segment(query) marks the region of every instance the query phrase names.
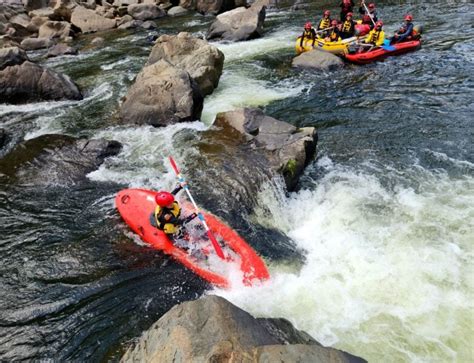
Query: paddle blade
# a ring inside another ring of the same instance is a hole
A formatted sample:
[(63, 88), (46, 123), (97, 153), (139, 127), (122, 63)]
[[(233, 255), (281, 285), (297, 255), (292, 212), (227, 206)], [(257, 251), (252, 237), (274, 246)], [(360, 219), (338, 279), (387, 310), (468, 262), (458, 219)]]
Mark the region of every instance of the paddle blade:
[(209, 239), (210, 239), (215, 250), (217, 255), (222, 259), (225, 259), (224, 254), (219, 244), (211, 230), (208, 230), (207, 232)]
[(171, 157), (173, 156), (169, 156), (169, 160), (172, 167), (177, 175), (181, 174), (180, 173), (178, 168), (173, 158)]
[(381, 47), (385, 50), (390, 51), (394, 51), (396, 48), (392, 46), (388, 46), (384, 45)]

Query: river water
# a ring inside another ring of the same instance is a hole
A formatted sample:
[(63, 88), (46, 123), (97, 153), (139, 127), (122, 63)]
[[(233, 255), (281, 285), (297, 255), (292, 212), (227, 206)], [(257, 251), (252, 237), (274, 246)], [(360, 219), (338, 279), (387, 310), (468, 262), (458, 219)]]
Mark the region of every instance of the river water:
[[(473, 59), (474, 44), (473, 5), (467, 2), (384, 1), (377, 4), (388, 33), (394, 31), (407, 11), (426, 29), (421, 51), (365, 66), (347, 66), (335, 72), (305, 72), (291, 69), (294, 40), (307, 20), (315, 21), (326, 6), (339, 13), (332, 3), (309, 4), (308, 10), (290, 11), (288, 7), (267, 13), (264, 38), (244, 43), (216, 44), (227, 57), (219, 88), (206, 98), (202, 120), (163, 128), (116, 126), (117, 105), (150, 52), (146, 31), (107, 33), (105, 48), (97, 49), (86, 46), (94, 35), (80, 38), (81, 55), (40, 61), (46, 65), (70, 75), (85, 91), (84, 101), (49, 102), (17, 106), (0, 105), (0, 125), (21, 140), (52, 133), (115, 139), (125, 144), (122, 153), (110, 159), (84, 182), (74, 186), (34, 187), (30, 185), (11, 185), (0, 175), (0, 227), (1, 241), (0, 356), (1, 360), (42, 359), (104, 361), (117, 360), (129, 343), (176, 303), (195, 298), (204, 293), (221, 295), (259, 317), (284, 317), (322, 342), (375, 362), (467, 362), (473, 360), (474, 292), (473, 249), (474, 236)], [(259, 106), (269, 115), (299, 126), (316, 126), (319, 132), (318, 156), (308, 167), (295, 193), (284, 193), (278, 182), (270, 183), (258, 194), (259, 204), (250, 218), (251, 223), (283, 232), (304, 255), (304, 264), (294, 264), (272, 252), (271, 238), (266, 241), (272, 281), (256, 288), (237, 287), (229, 291), (214, 290), (176, 263), (147, 248), (129, 233), (114, 209), (113, 197), (123, 187), (170, 188), (175, 180), (165, 158), (171, 153), (182, 163), (181, 150), (186, 146), (172, 143), (172, 135), (184, 128), (204, 130), (217, 112), (241, 106)], [(161, 34), (184, 30), (203, 35), (213, 18), (194, 15), (183, 18), (159, 20)]]

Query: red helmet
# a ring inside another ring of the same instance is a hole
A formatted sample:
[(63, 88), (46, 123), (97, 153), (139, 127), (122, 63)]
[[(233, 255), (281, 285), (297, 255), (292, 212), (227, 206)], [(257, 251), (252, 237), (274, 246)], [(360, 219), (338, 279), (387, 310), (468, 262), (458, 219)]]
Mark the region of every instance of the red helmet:
[(159, 191), (155, 196), (155, 200), (157, 204), (161, 207), (165, 207), (173, 203), (175, 199), (174, 200), (174, 196), (171, 193), (163, 191)]
[(346, 19), (348, 16), (353, 17), (353, 13), (352, 12), (348, 12), (346, 15)]
[(383, 22), (382, 21), (378, 21), (375, 25), (375, 27), (383, 27)]
[(323, 14), (325, 16), (330, 16), (330, 11), (329, 10), (325, 10)]
[(369, 3), (368, 6), (369, 9), (375, 9), (375, 3)]
[(334, 20), (331, 21), (331, 25), (333, 26), (337, 26), (338, 25), (338, 21), (334, 19)]
[(409, 14), (407, 14), (406, 16), (405, 14), (404, 20), (407, 21), (411, 21), (413, 20), (413, 16)]
[(307, 22), (304, 27), (306, 29), (311, 29), (312, 27), (312, 26), (311, 22)]

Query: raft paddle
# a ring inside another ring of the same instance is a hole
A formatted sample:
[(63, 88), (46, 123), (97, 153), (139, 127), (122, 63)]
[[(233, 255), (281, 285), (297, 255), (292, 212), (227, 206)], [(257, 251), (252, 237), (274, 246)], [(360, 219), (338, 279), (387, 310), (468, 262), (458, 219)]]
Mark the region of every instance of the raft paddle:
[(369, 10), (365, 4), (365, 1), (362, 1), (362, 5), (364, 6), (365, 10), (366, 11), (368, 16), (369, 16), (374, 26), (374, 28), (376, 24)]
[[(224, 254), (219, 244), (214, 235), (208, 226), (203, 215), (199, 209), (194, 199), (191, 194), (187, 185), (184, 185), (183, 189), (184, 188), (188, 196), (195, 208), (195, 212), (197, 213), (199, 219), (204, 227), (211, 242), (217, 254), (221, 259), (225, 259)], [(185, 178), (181, 174), (173, 158), (169, 156), (170, 163), (176, 174), (181, 184), (185, 182)]]

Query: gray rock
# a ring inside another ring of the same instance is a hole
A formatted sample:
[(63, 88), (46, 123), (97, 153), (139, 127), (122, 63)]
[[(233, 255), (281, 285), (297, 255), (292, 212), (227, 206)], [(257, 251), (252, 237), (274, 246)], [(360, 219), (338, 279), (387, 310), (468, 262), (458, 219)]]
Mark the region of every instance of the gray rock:
[(27, 27), (31, 20), (31, 19), (27, 14), (23, 13), (22, 13), (14, 16), (9, 19), (9, 22), (13, 25), (17, 24), (25, 28)]
[(105, 42), (105, 39), (101, 37), (95, 37), (93, 40), (92, 38), (91, 45), (98, 47), (99, 46), (103, 46)]
[[(197, 300), (176, 305), (157, 321), (142, 335), (134, 348), (130, 348), (121, 359), (121, 363), (138, 362), (245, 362), (284, 362), (359, 363), (366, 362), (365, 360), (342, 351), (331, 348), (325, 348), (306, 333), (298, 331), (289, 323), (278, 325), (271, 324), (273, 319), (256, 319), (246, 312), (220, 297), (216, 296), (206, 296)], [(291, 336), (292, 340), (281, 339), (281, 336)], [(289, 334), (281, 329), (291, 329)], [(270, 320), (270, 324), (266, 324), (266, 320)]]
[(76, 84), (67, 76), (42, 67), (29, 61), (25, 61), (20, 65), (11, 66), (6, 68), (0, 72), (0, 99), (5, 102), (14, 104), (35, 101), (69, 99), (78, 100), (83, 98)]
[(23, 4), (27, 11), (43, 8), (48, 6), (49, 0), (23, 0)]
[(126, 23), (130, 22), (134, 20), (131, 16), (127, 14), (127, 15), (124, 16), (117, 21), (117, 26), (120, 26)]
[(338, 57), (328, 52), (323, 51), (316, 49), (308, 52), (305, 52), (294, 58), (292, 62), (292, 67), (303, 68), (307, 68), (321, 70), (327, 70), (337, 68), (343, 66), (344, 62)]
[(50, 7), (46, 7), (48, 8), (42, 8), (30, 11), (28, 14), (31, 18), (39, 17), (48, 18), (49, 18), (54, 15), (54, 9)]
[(61, 44), (57, 44), (48, 50), (47, 57), (55, 57), (63, 55), (76, 55), (79, 51), (75, 48), (63, 43), (59, 43)]
[(72, 12), (71, 19), (71, 23), (78, 28), (84, 33), (100, 31), (111, 29), (116, 27), (116, 21), (111, 19), (107, 19), (97, 14), (92, 10), (87, 9), (81, 6), (76, 6)]
[(230, 127), (237, 131), (246, 142), (252, 144), (254, 148), (258, 149), (265, 153), (267, 161), (267, 168), (276, 174), (282, 175), (289, 190), (293, 190), (296, 186), (297, 182), (305, 167), (314, 156), (316, 152), (317, 134), (314, 127), (297, 128), (289, 124), (265, 115), (260, 109), (245, 108), (217, 114), (214, 125), (225, 129)]
[(147, 20), (160, 18), (166, 16), (166, 12), (154, 4), (133, 4), (128, 6), (128, 12), (134, 19), (143, 21)]
[(37, 33), (39, 32), (39, 28), (46, 22), (50, 20), (49, 19), (48, 17), (34, 17), (27, 26), (26, 30), (32, 33)]
[(72, 185), (84, 180), (87, 174), (97, 169), (103, 162), (105, 158), (118, 154), (121, 149), (121, 144), (115, 141), (108, 141), (103, 139), (89, 140), (76, 138), (64, 135), (45, 135), (26, 141), (18, 145), (0, 161), (0, 172), (5, 174), (21, 183), (25, 183), (42, 186)]
[(189, 10), (184, 8), (180, 6), (174, 6), (168, 10), (168, 16), (172, 16), (172, 17), (185, 15), (189, 13)]
[(254, 39), (262, 36), (263, 32), (263, 27), (265, 16), (265, 6), (251, 6), (250, 8), (240, 7), (230, 11), (218, 15), (215, 21), (211, 25), (206, 36), (207, 39), (219, 39), (233, 41), (240, 41)]
[(28, 60), (29, 60), (25, 51), (17, 47), (9, 47), (5, 48), (0, 48), (0, 71), (10, 66), (19, 65)]
[(142, 28), (146, 30), (150, 30), (155, 29), (157, 28), (157, 24), (153, 21), (146, 21), (141, 24), (141, 28)]
[(121, 30), (127, 29), (131, 29), (140, 27), (143, 23), (142, 21), (138, 20), (133, 20), (119, 26), (118, 29), (123, 29)]
[(57, 0), (53, 7), (54, 13), (54, 14), (49, 16), (51, 20), (60, 21), (64, 21), (71, 22), (72, 13), (74, 10), (78, 5), (76, 1), (74, 0)]
[(196, 83), (187, 72), (176, 67), (163, 59), (151, 65), (144, 67), (136, 78), (134, 83), (129, 90), (121, 107), (120, 111), (122, 122), (128, 124), (147, 124), (155, 126), (165, 126), (172, 123), (195, 120), (199, 119), (202, 111), (203, 102), (203, 98)]
[(54, 44), (54, 43), (51, 39), (47, 38), (26, 38), (20, 43), (21, 47), (25, 50), (34, 50), (48, 48)]
[(137, 4), (141, 3), (141, 0), (116, 0), (113, 2), (113, 6), (118, 7), (127, 6), (133, 4)]
[(64, 39), (70, 36), (71, 32), (72, 32), (70, 23), (63, 21), (48, 21), (41, 25), (38, 32), (38, 37), (47, 38), (57, 38)]
[(204, 40), (196, 38), (186, 32), (181, 32), (176, 36), (164, 35), (158, 38), (152, 50), (146, 65), (150, 65), (162, 59), (163, 59), (180, 68), (188, 72), (193, 79), (197, 82), (204, 96), (210, 94), (217, 86), (223, 69), (224, 57), (223, 53), (214, 46)]

